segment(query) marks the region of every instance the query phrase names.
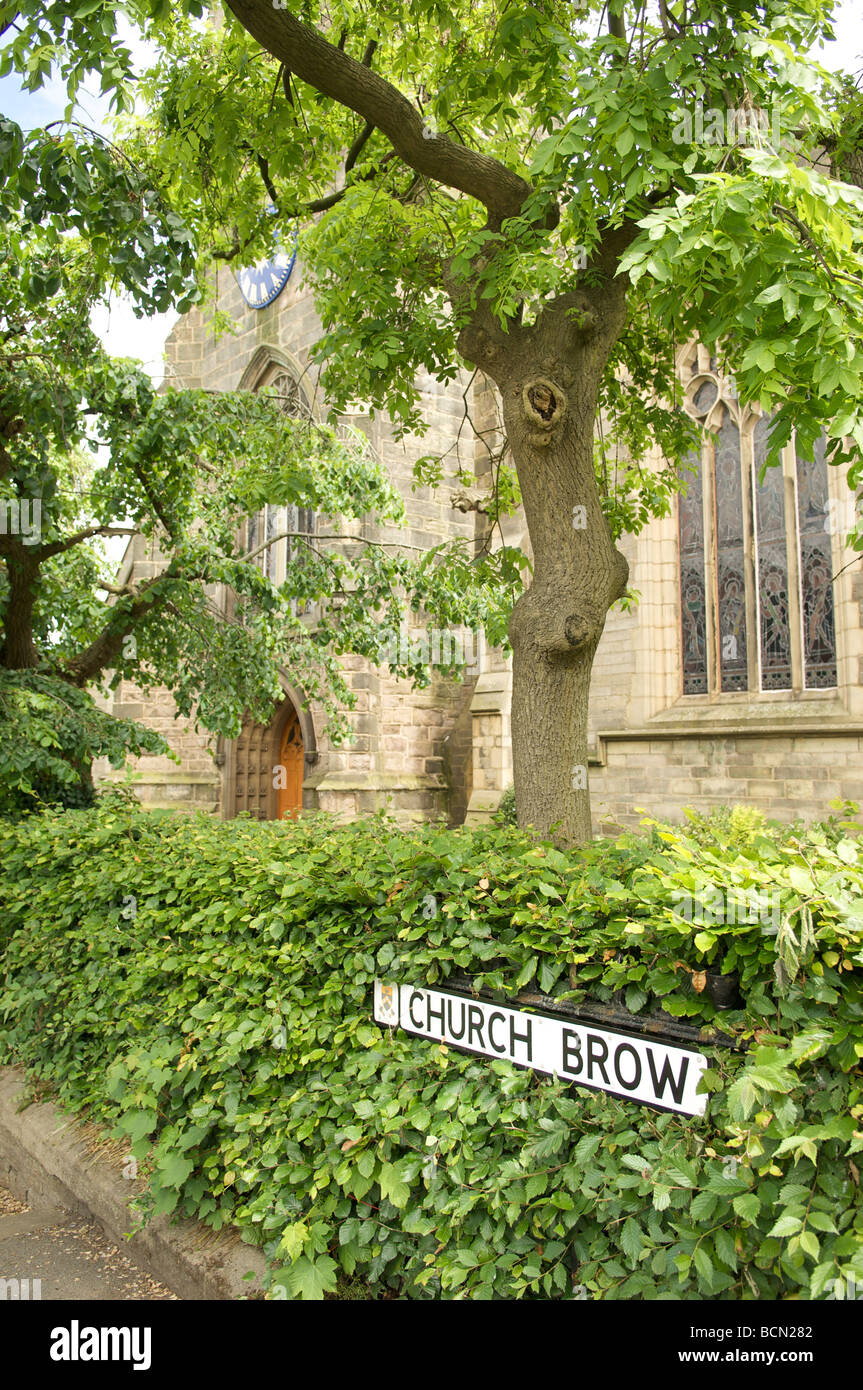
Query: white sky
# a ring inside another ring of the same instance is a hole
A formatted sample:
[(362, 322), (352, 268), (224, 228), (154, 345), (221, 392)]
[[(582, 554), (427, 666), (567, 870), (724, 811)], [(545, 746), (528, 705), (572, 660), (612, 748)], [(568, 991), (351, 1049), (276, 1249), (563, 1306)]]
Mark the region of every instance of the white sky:
[[(113, 296), (109, 305), (94, 312), (92, 322), (108, 351), (117, 356), (138, 358), (157, 382), (162, 379), (164, 340), (179, 316), (174, 311), (144, 319), (136, 318), (128, 302), (120, 296)], [(27, 129), (62, 119), (67, 100), (64, 85), (57, 80), (51, 80), (36, 94), (21, 91), (15, 74), (0, 79), (0, 111)], [(835, 22), (836, 42), (825, 45), (812, 55), (830, 69), (854, 72), (863, 67), (863, 11), (858, 0), (839, 0)], [(108, 100), (91, 91), (80, 98), (78, 116), (84, 123), (107, 132)], [(134, 37), (128, 25), (121, 19), (121, 35), (136, 54), (145, 59), (148, 47)]]
[[(175, 311), (143, 318), (136, 318), (128, 298), (114, 294), (106, 305), (96, 307), (91, 316), (91, 324), (111, 354), (120, 357), (133, 357), (142, 362), (157, 384), (163, 377), (164, 340), (179, 317)], [(57, 78), (50, 79), (39, 91), (32, 93), (22, 91), (15, 74), (0, 80), (0, 112), (27, 129), (63, 119), (68, 99), (64, 84)], [(79, 95), (75, 119), (109, 135), (109, 99), (94, 89), (97, 79), (91, 78), (91, 89)], [(128, 23), (121, 17), (118, 27), (120, 35), (143, 66), (155, 51), (135, 35)]]

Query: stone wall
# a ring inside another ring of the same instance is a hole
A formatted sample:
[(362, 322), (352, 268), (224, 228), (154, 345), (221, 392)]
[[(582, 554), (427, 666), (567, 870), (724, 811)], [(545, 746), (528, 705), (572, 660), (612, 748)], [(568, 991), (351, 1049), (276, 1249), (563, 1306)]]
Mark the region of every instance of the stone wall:
[(795, 726), (794, 721), (772, 722), (737, 731), (718, 727), (713, 733), (690, 737), (653, 730), (634, 737), (623, 732), (599, 739), (596, 760), (589, 770), (596, 830), (603, 834), (620, 825), (637, 826), (641, 810), (664, 819), (682, 819), (684, 808), (693, 807), (700, 811), (743, 803), (759, 807), (771, 818), (785, 821), (820, 818), (827, 813), (830, 801), (839, 798), (863, 802), (863, 726), (838, 725), (834, 732), (823, 725)]
[[(384, 808), (407, 820), (447, 815), (453, 824), (463, 819), (470, 791), (469, 705), (475, 675), (461, 683), (434, 676), (428, 689), (416, 690), (363, 659), (349, 656), (341, 663), (356, 704), (347, 714), (353, 737), (338, 748), (328, 739), (322, 707), (311, 702), (317, 756), (304, 781), (303, 805), (347, 818)], [(221, 266), (217, 271), (218, 306), (234, 317), (236, 331), (216, 339), (207, 323), (207, 310), (195, 309), (179, 321), (166, 343), (166, 378), (175, 385), (216, 390), (254, 388), (269, 364), (281, 364), (297, 378), (316, 415), (323, 415), (317, 368), (310, 362), (310, 349), (321, 333), (312, 299), (298, 263), (287, 286), (272, 306), (257, 311), (246, 307), (233, 274)], [(458, 536), (472, 545), (476, 527), (475, 514), (454, 510), (450, 500), (463, 484), (413, 490), (413, 466), (419, 457), (451, 449), (464, 415), (462, 392), (470, 383), (466, 375), (453, 387), (423, 375), (419, 380), (426, 433), (397, 440), (385, 417), (348, 416), (347, 421), (363, 430), (405, 502), (406, 523), (403, 527), (352, 524), (352, 530), (366, 539), (424, 549)], [(149, 805), (203, 805), (229, 815), (231, 809), (222, 793), (233, 746), (188, 733), (175, 718), (170, 694), (161, 691), (147, 698), (125, 685), (117, 692), (114, 709), (133, 708), (144, 723), (162, 730), (181, 759), (180, 768), (166, 759), (140, 759), (136, 768), (140, 798)], [(138, 540), (129, 552), (127, 571), (142, 579), (152, 572), (159, 559), (144, 553)], [(478, 448), (470, 430), (461, 442), (462, 463), (470, 467)], [(412, 626), (421, 625), (421, 616), (413, 616)]]
[[(198, 810), (217, 811), (220, 799), (220, 773), (214, 758), (218, 740), (204, 733), (195, 731), (186, 719), (179, 716), (170, 691), (161, 686), (147, 693), (130, 681), (121, 681), (111, 697), (97, 702), (116, 716), (137, 720), (162, 735), (180, 760), (149, 756), (130, 761), (133, 788), (139, 800), (148, 809)], [(133, 571), (138, 580), (150, 579), (163, 563), (153, 542), (138, 535), (130, 543), (117, 581), (125, 584)], [(126, 774), (112, 769), (105, 758), (94, 763), (94, 777), (97, 782), (125, 782)]]
[[(181, 761), (177, 763), (166, 757), (144, 757), (130, 761), (133, 771), (132, 788), (145, 809), (162, 809), (216, 812), (219, 808), (221, 778), (214, 758), (217, 740), (202, 733), (197, 733), (177, 714), (171, 692), (160, 687), (146, 695), (129, 682), (122, 682), (110, 707), (112, 714), (137, 720), (162, 735)], [(98, 781), (124, 782), (124, 774), (114, 772), (104, 759), (93, 767)]]

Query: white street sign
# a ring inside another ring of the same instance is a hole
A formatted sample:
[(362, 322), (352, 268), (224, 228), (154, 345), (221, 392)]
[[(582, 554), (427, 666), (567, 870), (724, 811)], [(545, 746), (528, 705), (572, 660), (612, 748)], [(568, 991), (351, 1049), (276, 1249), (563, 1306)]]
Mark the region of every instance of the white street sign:
[(706, 1057), (696, 1051), (669, 1045), (644, 1036), (617, 1032), (572, 1020), (531, 1013), (431, 989), (378, 981), (374, 985), (374, 1021), (477, 1054), (505, 1060), (576, 1084), (663, 1109), (691, 1115), (704, 1115), (707, 1095), (695, 1093), (702, 1072), (709, 1066)]

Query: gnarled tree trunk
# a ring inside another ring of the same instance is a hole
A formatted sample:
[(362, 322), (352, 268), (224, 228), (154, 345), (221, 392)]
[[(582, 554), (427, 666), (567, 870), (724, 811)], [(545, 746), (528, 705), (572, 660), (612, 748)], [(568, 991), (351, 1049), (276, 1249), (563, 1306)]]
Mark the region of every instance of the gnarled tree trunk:
[(624, 593), (628, 578), (628, 563), (615, 546), (601, 507), (594, 465), (594, 431), (600, 382), (624, 315), (624, 285), (607, 278), (603, 288), (584, 295), (564, 296), (548, 307), (531, 327), (504, 332), (489, 319), (475, 320), (463, 331), (460, 348), (495, 380), (502, 394), (504, 424), (518, 474), (534, 559), (533, 582), (514, 607), (508, 631), (514, 652), (512, 726), (515, 787), (519, 825), (532, 827), (562, 843), (582, 842), (591, 836), (591, 822), (587, 764), (588, 699), (592, 665), (610, 605)]

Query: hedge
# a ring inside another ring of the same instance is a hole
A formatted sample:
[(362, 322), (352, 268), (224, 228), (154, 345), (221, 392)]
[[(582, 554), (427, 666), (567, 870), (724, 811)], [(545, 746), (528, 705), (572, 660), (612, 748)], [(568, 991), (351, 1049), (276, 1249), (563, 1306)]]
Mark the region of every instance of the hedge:
[[(216, 1229), (231, 1224), (268, 1255), (271, 1297), (320, 1298), (357, 1284), (372, 1297), (441, 1298), (750, 1299), (846, 1297), (863, 1285), (863, 1218), (856, 1156), (863, 1147), (861, 945), (863, 858), (851, 807), (822, 827), (782, 829), (741, 814), (676, 828), (649, 823), (645, 833), (564, 853), (513, 828), (400, 830), (381, 817), (338, 828), (322, 816), (286, 825), (174, 817), (98, 807), (0, 823), (0, 1061), (21, 1065), (70, 1109), (105, 1125), (127, 1142), (147, 1180), (146, 1208), (198, 1217)], [(632, 1012), (680, 1016), (705, 1029), (709, 1098), (703, 1118), (665, 1113), (376, 1026), (372, 1019), (373, 979), (439, 983), (462, 971), (506, 999), (530, 982), (560, 998), (624, 1001)], [(736, 974), (742, 1005), (719, 1013), (703, 983), (709, 970)], [(771, 892), (782, 906), (778, 928), (745, 920), (746, 893)], [(735, 923), (718, 920), (715, 891), (739, 901)], [(737, 1040), (739, 1048), (711, 1044), (717, 1026)], [(685, 903), (710, 903), (715, 907), (686, 921)]]

